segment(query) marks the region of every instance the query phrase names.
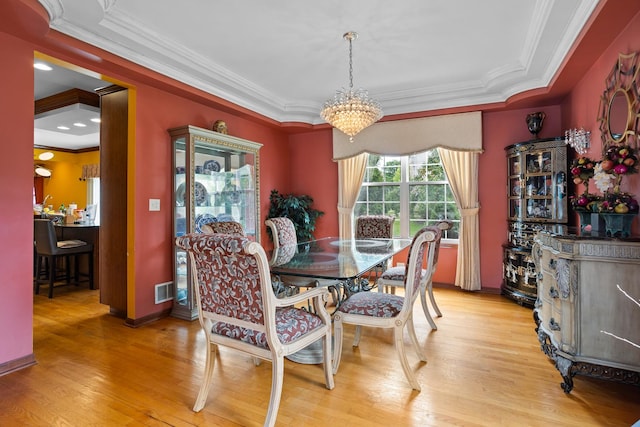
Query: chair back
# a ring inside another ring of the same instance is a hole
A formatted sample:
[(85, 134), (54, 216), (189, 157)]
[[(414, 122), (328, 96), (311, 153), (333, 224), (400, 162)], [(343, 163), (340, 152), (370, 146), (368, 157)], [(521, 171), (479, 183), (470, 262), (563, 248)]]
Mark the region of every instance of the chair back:
[(241, 236), (245, 236), (244, 230), (241, 224), (235, 221), (222, 221), (220, 222), (213, 222), (205, 224), (201, 226), (201, 231), (204, 233), (218, 233), (236, 235)]
[[(452, 228), (453, 224), (453, 222), (449, 220), (442, 220), (438, 222), (437, 221), (436, 225), (441, 231), (442, 234), (444, 234), (443, 232)], [(435, 250), (434, 259), (433, 263), (434, 267), (437, 265), (440, 245), (441, 242), (441, 238), (437, 239), (437, 240), (435, 244)]]
[(37, 253), (47, 255), (54, 255), (57, 249), (57, 239), (53, 223), (48, 219), (34, 219), (34, 237)]
[(409, 249), (405, 270), (405, 279), (404, 283), (405, 293), (405, 302), (403, 310), (407, 309), (407, 304), (411, 310), (424, 276), (428, 276), (432, 274), (433, 264), (436, 250), (437, 242), (441, 237), (441, 230), (436, 226), (427, 226), (418, 231), (413, 238), (412, 242)]
[[(200, 322), (204, 329), (208, 321), (215, 323), (215, 333), (235, 338), (247, 343), (265, 347), (269, 340), (266, 325), (269, 319), (274, 322), (275, 308), (267, 301), (267, 309), (272, 309), (272, 314), (265, 314), (265, 301), (273, 295), (265, 253), (260, 245), (242, 236), (216, 233), (212, 234), (190, 233), (176, 238), (176, 245), (187, 252), (194, 272), (194, 285)], [(263, 260), (259, 261), (257, 252), (261, 252)]]
[(295, 226), (293, 222), (288, 217), (276, 217), (267, 219), (265, 223), (271, 230), (273, 238), (274, 249), (281, 246), (292, 245), (297, 245), (297, 240)]
[(384, 215), (364, 215), (356, 218), (356, 224), (355, 237), (356, 239), (371, 238), (393, 238), (393, 226), (395, 219), (395, 217)]

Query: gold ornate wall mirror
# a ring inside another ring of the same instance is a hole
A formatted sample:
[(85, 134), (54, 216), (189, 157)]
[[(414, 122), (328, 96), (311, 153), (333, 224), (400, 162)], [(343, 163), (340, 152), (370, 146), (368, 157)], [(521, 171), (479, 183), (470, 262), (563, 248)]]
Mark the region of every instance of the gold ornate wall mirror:
[(617, 63), (605, 81), (605, 90), (601, 98), (599, 120), (604, 152), (611, 144), (626, 144), (638, 149), (638, 137), (640, 130), (640, 95), (639, 90), (640, 82), (638, 58), (637, 52), (629, 54), (620, 54)]

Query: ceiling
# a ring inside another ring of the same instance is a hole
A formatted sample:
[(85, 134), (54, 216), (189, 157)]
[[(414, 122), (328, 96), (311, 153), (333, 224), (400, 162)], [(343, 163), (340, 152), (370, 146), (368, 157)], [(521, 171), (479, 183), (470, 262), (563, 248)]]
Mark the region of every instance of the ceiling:
[[(383, 0), (262, 1), (222, 2), (195, 0), (180, 2), (178, 8), (173, 0), (39, 0), (49, 14), (51, 28), (280, 122), (322, 123), (319, 113), (324, 101), (349, 84), (348, 44), (341, 36), (348, 31), (355, 31), (360, 35), (353, 45), (354, 88), (367, 88), (371, 97), (379, 101), (386, 116), (391, 115), (502, 102), (517, 94), (549, 85), (599, 0), (405, 0), (398, 2)], [(73, 87), (92, 90), (102, 82), (72, 72), (45, 79), (36, 71), (36, 96)]]

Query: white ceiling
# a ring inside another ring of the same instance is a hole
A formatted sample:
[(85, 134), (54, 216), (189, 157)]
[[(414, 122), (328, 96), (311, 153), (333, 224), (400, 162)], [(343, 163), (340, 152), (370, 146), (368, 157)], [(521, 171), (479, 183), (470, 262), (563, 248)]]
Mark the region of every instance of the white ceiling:
[[(347, 31), (356, 31), (360, 35), (353, 45), (354, 87), (367, 89), (371, 97), (379, 101), (387, 115), (501, 102), (518, 93), (548, 85), (596, 5), (598, 0), (380, 0), (250, 0), (236, 1), (184, 0), (178, 3), (171, 0), (39, 0), (49, 13), (51, 28), (111, 52), (134, 62), (281, 122), (323, 123), (319, 113), (323, 103), (338, 90), (348, 86), (348, 44), (341, 36)], [(36, 96), (40, 76), (36, 75)]]

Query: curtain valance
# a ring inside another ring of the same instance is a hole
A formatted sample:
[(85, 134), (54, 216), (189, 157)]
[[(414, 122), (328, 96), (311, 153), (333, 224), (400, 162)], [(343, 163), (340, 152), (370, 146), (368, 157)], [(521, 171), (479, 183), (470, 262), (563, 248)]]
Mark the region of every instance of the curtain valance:
[(84, 164), (86, 165), (82, 165), (82, 172), (81, 179), (86, 180), (86, 179), (95, 178), (99, 178), (100, 176), (100, 165), (98, 164)]
[(469, 151), (482, 152), (482, 119), (481, 112), (468, 112), (430, 117), (384, 122), (377, 123), (365, 129), (356, 136), (353, 143), (349, 143), (349, 137), (337, 130), (333, 129), (333, 159), (338, 160), (348, 158), (366, 152), (387, 155), (406, 155), (440, 147), (458, 151)]

